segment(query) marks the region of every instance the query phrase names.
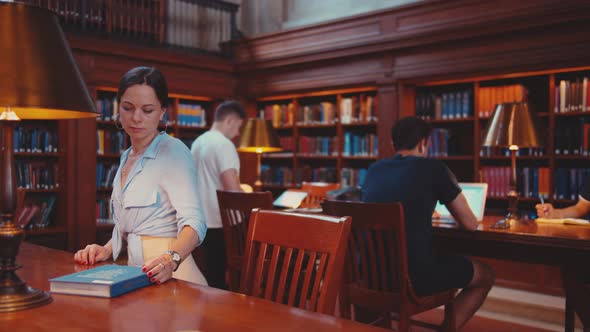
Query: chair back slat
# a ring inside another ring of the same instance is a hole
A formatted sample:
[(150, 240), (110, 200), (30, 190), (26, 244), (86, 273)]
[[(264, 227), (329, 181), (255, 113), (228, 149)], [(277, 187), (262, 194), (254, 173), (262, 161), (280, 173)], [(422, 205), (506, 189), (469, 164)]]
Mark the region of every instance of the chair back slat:
[(348, 235), (350, 231), (350, 218), (337, 218), (319, 215), (308, 215), (255, 209), (251, 215), (246, 247), (246, 263), (241, 285), (241, 292), (276, 302), (291, 305), (307, 310), (325, 313), (333, 313), (337, 294), (340, 284)]
[(285, 251), (284, 261), (281, 268), (279, 283), (278, 287), (277, 298), (280, 299), (284, 299), (285, 294), (285, 290), (287, 282), (288, 274), (293, 252), (293, 248), (287, 248)]
[(351, 235), (349, 239), (348, 252), (345, 262), (347, 274), (344, 278), (346, 283), (375, 291), (380, 291), (400, 293), (406, 293), (408, 286), (404, 281), (409, 280), (408, 273), (405, 237), (405, 225), (403, 221), (403, 206), (399, 203), (391, 203), (387, 204), (333, 201), (324, 201), (324, 213), (337, 216), (352, 216)]
[[(302, 271), (303, 263), (305, 252), (299, 249), (298, 252), (292, 276), (292, 280), (291, 285), (299, 285), (299, 279)], [(295, 306), (295, 301), (297, 294), (297, 287), (290, 287), (288, 302), (287, 304), (291, 306)]]
[(273, 294), (275, 282), (275, 278), (281, 247), (274, 244), (271, 258), (270, 263), (268, 274), (267, 286), (265, 292), (265, 299), (269, 300), (273, 300)]
[(229, 290), (234, 291), (239, 291), (240, 278), (243, 264), (250, 214), (253, 208), (272, 209), (273, 200), (271, 192), (258, 192), (252, 193), (225, 191), (218, 190), (217, 195), (220, 211), (223, 229), (225, 243), (227, 264), (229, 273)]

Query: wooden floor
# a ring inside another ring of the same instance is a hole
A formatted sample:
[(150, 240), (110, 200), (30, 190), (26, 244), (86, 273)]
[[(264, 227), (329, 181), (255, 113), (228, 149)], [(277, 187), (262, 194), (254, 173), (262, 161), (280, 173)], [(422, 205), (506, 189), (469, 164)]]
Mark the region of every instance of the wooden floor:
[[(519, 332), (549, 332), (549, 330), (511, 323), (508, 322), (475, 316), (472, 320), (470, 320), (460, 332), (506, 332), (510, 331)], [(414, 316), (412, 319), (424, 321), (430, 323), (437, 324), (441, 321), (443, 316), (442, 310), (431, 310), (431, 311)], [(416, 326), (412, 326), (411, 332), (431, 332), (434, 330)]]

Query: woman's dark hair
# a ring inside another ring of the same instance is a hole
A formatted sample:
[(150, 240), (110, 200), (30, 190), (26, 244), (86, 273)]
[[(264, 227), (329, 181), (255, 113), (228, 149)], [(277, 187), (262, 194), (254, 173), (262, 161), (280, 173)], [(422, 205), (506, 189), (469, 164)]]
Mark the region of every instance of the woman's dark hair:
[(391, 131), (392, 138), (395, 150), (410, 150), (416, 147), (422, 139), (428, 139), (432, 130), (432, 126), (422, 119), (415, 117), (406, 117), (399, 120), (393, 127)]
[(120, 81), (117, 96), (117, 102), (120, 103), (121, 96), (125, 93), (128, 88), (134, 85), (147, 85), (153, 88), (157, 97), (163, 108), (168, 106), (168, 89), (166, 81), (162, 73), (157, 69), (153, 67), (142, 67), (133, 68), (123, 75)]
[(242, 105), (237, 101), (232, 100), (228, 100), (221, 103), (216, 109), (214, 117), (214, 121), (223, 121), (228, 115), (233, 113), (240, 117), (240, 119), (244, 119), (248, 116)]

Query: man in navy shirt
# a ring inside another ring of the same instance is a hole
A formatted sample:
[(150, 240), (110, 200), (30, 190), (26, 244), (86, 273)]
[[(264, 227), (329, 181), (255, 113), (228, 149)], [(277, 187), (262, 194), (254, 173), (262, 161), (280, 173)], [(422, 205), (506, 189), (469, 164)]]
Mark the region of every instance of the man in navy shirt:
[(442, 161), (426, 158), (428, 148), (428, 138), (432, 130), (428, 123), (416, 117), (408, 117), (398, 121), (392, 129), (392, 139), (397, 154), (392, 158), (375, 162), (369, 169), (362, 190), (362, 200), (366, 202), (384, 203), (391, 202), (401, 202), (404, 210), (409, 271), (413, 289), (419, 295), (428, 295), (454, 288), (464, 288), (457, 296), (455, 301), (456, 325), (459, 329), (472, 317), (482, 304), (494, 282), (494, 271), (484, 263), (459, 256), (445, 256), (436, 254), (432, 247), (432, 217), (437, 201), (444, 203), (459, 225), (469, 230), (475, 230), (478, 225), (477, 219), (471, 210), (453, 174)]

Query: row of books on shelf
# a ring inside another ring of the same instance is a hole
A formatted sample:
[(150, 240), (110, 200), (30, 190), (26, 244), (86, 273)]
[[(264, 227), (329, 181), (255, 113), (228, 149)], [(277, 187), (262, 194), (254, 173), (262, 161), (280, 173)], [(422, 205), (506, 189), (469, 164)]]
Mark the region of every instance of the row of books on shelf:
[(13, 148), (14, 153), (15, 152), (44, 153), (54, 153), (58, 151), (58, 134), (56, 130), (52, 130), (45, 128), (30, 128), (19, 126), (14, 129)]
[(590, 111), (590, 93), (587, 76), (582, 78), (577, 78), (574, 80), (561, 80), (558, 85), (555, 86), (555, 98), (554, 111), (555, 113), (578, 112), (583, 112)]
[(373, 134), (367, 134), (363, 135), (355, 134), (351, 132), (345, 132), (344, 137), (344, 144), (342, 154), (345, 156), (378, 156), (378, 139), (377, 135)]
[(294, 173), (292, 168), (283, 166), (284, 167), (275, 167), (263, 164), (261, 167), (261, 181), (267, 185), (277, 185), (288, 186), (294, 183), (299, 185), (303, 182), (326, 182), (337, 183), (337, 170), (333, 167), (321, 167), (313, 168), (308, 165), (298, 168)]
[(293, 136), (281, 136), (283, 137), (279, 137), (280, 143), (281, 146), (284, 151), (295, 151), (296, 149), (295, 140)]
[(115, 131), (111, 130), (97, 129), (97, 154), (101, 155), (108, 154), (116, 154), (120, 155), (126, 148), (127, 143), (126, 138), (124, 132), (119, 130)]
[(486, 87), (480, 87), (478, 91), (479, 93), (478, 101), (479, 101), (478, 117), (483, 118), (487, 118), (491, 116), (494, 110), (496, 105), (504, 103), (521, 102), (528, 100), (528, 90), (523, 84), (515, 84), (511, 85)]
[(444, 128), (435, 128), (432, 132), (429, 137), (428, 156), (433, 157), (446, 157), (450, 155), (454, 154), (453, 146), (449, 144), (450, 137), (451, 135), (449, 130)]
[[(510, 152), (509, 148), (499, 147), (481, 147), (479, 153), (480, 157), (510, 157)], [(516, 152), (516, 156), (521, 157), (529, 156), (530, 157), (540, 157), (545, 155), (545, 148), (519, 148)]]
[(366, 179), (367, 169), (365, 168), (342, 168), (341, 170), (340, 183), (342, 188), (349, 187), (361, 187), (364, 183), (365, 177)]
[(471, 90), (461, 90), (452, 92), (438, 94), (434, 93), (418, 93), (415, 100), (416, 116), (425, 119), (456, 119), (467, 118), (473, 116), (473, 109), (472, 94)]
[(371, 95), (360, 94), (359, 96), (343, 97), (340, 103), (340, 118), (342, 124), (377, 122), (377, 113), (376, 98)]
[(56, 201), (57, 200), (56, 195), (41, 195), (43, 196), (27, 199), (26, 199), (22, 207), (16, 212), (15, 225), (23, 229), (46, 228), (50, 223), (50, 216)]
[[(179, 103), (177, 110), (177, 121), (180, 126), (201, 127), (205, 127), (207, 124), (206, 113), (206, 109), (200, 105), (196, 104)], [(168, 118), (163, 121), (169, 121)]]
[(300, 107), (297, 113), (297, 124), (303, 125), (330, 124), (334, 124), (338, 122), (338, 116), (336, 108), (333, 102), (322, 102), (318, 104), (307, 105)]
[(96, 202), (96, 222), (99, 224), (111, 224), (114, 222), (111, 218), (111, 211), (110, 198), (102, 197), (103, 198), (98, 198)]
[[(294, 103), (265, 105), (259, 112), (264, 118), (272, 121), (274, 127), (288, 127), (293, 125), (295, 121), (299, 124), (305, 125), (322, 124), (333, 124), (339, 121), (343, 124), (377, 122), (377, 112), (376, 97), (365, 94), (361, 94), (357, 96), (343, 97), (340, 102), (340, 110), (338, 111), (334, 103), (326, 101), (315, 104), (301, 105), (296, 113)], [(340, 113), (340, 119), (337, 118)]]
[(581, 119), (569, 119), (563, 122), (557, 123), (554, 136), (554, 151), (556, 155), (579, 155), (588, 156), (590, 153), (590, 119), (579, 118)]
[(110, 96), (108, 97), (100, 97), (95, 100), (96, 111), (101, 115), (96, 119), (106, 121), (114, 121), (118, 113), (118, 104), (117, 100), (115, 96)]
[(583, 184), (586, 177), (590, 176), (590, 169), (574, 168), (559, 168), (555, 171), (554, 178), (554, 199), (566, 199), (577, 200), (580, 192), (580, 189)]
[(16, 175), (17, 187), (28, 189), (55, 189), (59, 187), (58, 178), (58, 164), (45, 161), (37, 161), (31, 162), (22, 160), (18, 160), (15, 162), (16, 166)]
[(96, 184), (97, 188), (111, 188), (117, 171), (120, 164), (114, 164), (102, 163), (100, 162), (96, 164)]
[(299, 136), (299, 153), (304, 154), (318, 155), (331, 156), (337, 156), (339, 147), (338, 137), (334, 136), (327, 137), (325, 136), (315, 136), (311, 137), (305, 136)]
[[(540, 195), (544, 198), (549, 198), (551, 177), (549, 168), (545, 167), (537, 168), (526, 167), (522, 168), (517, 168), (517, 191), (520, 197), (538, 198)], [(510, 189), (510, 178), (511, 172), (510, 167), (482, 167), (480, 173), (482, 182), (488, 183), (488, 195), (491, 197), (506, 197)]]
[(267, 105), (259, 111), (263, 118), (271, 121), (274, 127), (278, 128), (283, 127), (288, 127), (293, 126), (294, 108), (294, 103), (289, 103), (287, 104), (279, 104)]

